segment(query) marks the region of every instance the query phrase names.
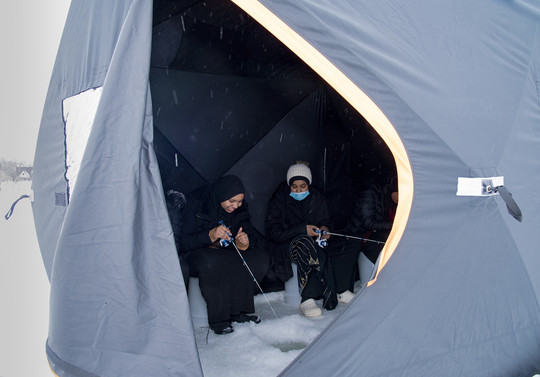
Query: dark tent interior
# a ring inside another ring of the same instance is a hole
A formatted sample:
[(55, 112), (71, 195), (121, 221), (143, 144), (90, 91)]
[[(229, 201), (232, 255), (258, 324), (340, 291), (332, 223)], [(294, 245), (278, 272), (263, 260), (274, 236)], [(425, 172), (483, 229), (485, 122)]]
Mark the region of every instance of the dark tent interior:
[(195, 1), (181, 0), (174, 1), (154, 0), (152, 56), (150, 78), (154, 117), (154, 139), (164, 190), (173, 189), (185, 193), (198, 186), (215, 180), (225, 174), (236, 174), (245, 182), (253, 225), (264, 234), (264, 216), (269, 198), (279, 183), (284, 180), (289, 166), (299, 160), (309, 162), (313, 173), (314, 185), (325, 192), (336, 229), (345, 223), (355, 191), (367, 180), (390, 174), (395, 168), (393, 158), (387, 146), (364, 118), (297, 56), (252, 18), (233, 3), (220, 0)]

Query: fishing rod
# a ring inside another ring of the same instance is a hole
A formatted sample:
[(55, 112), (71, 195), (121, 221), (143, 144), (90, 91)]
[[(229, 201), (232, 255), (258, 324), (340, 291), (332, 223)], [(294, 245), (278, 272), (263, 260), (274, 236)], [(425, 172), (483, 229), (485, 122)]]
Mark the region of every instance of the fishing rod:
[[(227, 232), (225, 233), (230, 237), (229, 240), (224, 239), (220, 239), (220, 246), (225, 247), (232, 244), (242, 260), (244, 265), (250, 274), (253, 280), (256, 284), (259, 290), (262, 294), (273, 313), (278, 320), (279, 318), (264, 292), (255, 277), (240, 251), (237, 246), (232, 235)], [(218, 224), (222, 225), (228, 229), (221, 219)]]
[(340, 237), (356, 239), (375, 243), (384, 245), (385, 243), (384, 241), (380, 241), (371, 239), (354, 236), (346, 235), (337, 233), (333, 233), (328, 231), (322, 230), (316, 228), (312, 228), (314, 232), (320, 235), (329, 235), (340, 236)]

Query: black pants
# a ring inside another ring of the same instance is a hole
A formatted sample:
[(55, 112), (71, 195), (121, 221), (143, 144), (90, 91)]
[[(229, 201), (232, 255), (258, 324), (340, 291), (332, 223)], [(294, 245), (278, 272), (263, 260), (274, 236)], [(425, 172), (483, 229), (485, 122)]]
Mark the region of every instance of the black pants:
[(324, 249), (317, 246), (313, 239), (307, 236), (301, 236), (294, 239), (291, 243), (289, 248), (291, 261), (297, 263), (298, 269), (298, 280), (302, 301), (311, 298), (317, 298), (322, 296), (324, 300), (331, 300), (326, 306), (331, 307), (333, 300), (324, 296), (330, 294), (341, 293), (347, 290), (354, 292), (354, 284), (356, 280), (358, 269), (358, 259), (361, 247), (361, 243), (357, 241), (349, 239), (330, 238), (328, 241), (328, 246)]
[[(254, 307), (253, 296), (257, 289), (252, 277), (234, 247), (232, 245), (226, 248), (215, 249), (211, 248), (202, 248), (191, 251), (187, 258), (190, 265), (190, 273), (194, 276), (198, 276), (200, 288), (207, 305), (208, 320), (209, 324), (230, 320), (231, 316), (243, 313), (254, 313)], [(254, 248), (240, 252), (259, 283), (265, 275), (269, 265), (269, 259), (267, 253), (261, 249)]]
[(356, 280), (358, 269), (358, 259), (361, 248), (359, 241), (348, 239), (340, 239), (336, 237), (331, 237), (328, 242), (327, 251), (328, 256), (331, 260), (332, 268), (334, 273), (336, 293), (341, 293), (347, 290), (354, 292), (354, 284)]
[(292, 240), (289, 246), (290, 260), (297, 264), (298, 274), (298, 281), (302, 302), (311, 298), (315, 299), (322, 296), (323, 300), (323, 307), (330, 311), (337, 306), (337, 298), (335, 288), (335, 280), (333, 274), (333, 270), (331, 266), (331, 262), (322, 248), (318, 246), (312, 238), (306, 235), (296, 237)]

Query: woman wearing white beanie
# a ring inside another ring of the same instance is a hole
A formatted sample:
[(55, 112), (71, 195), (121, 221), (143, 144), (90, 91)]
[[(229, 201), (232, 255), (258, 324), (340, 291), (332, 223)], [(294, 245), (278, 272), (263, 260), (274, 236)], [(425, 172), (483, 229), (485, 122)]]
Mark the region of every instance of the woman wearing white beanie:
[[(304, 315), (310, 317), (321, 315), (322, 313), (315, 300), (322, 296), (324, 309), (331, 310), (335, 308), (338, 302), (343, 303), (349, 302), (353, 295), (350, 290), (336, 295), (335, 280), (331, 262), (324, 249), (324, 245), (329, 236), (319, 233), (328, 232), (331, 225), (325, 198), (321, 192), (312, 186), (312, 175), (311, 170), (306, 162), (297, 162), (289, 167), (286, 177), (286, 181), (281, 183), (274, 193), (269, 203), (266, 221), (266, 237), (276, 245), (276, 249), (274, 253), (274, 268), (278, 264), (276, 273), (284, 282), (292, 276), (290, 262), (296, 262), (298, 269), (298, 281), (301, 294), (301, 302), (300, 307)], [(323, 241), (316, 242), (320, 237)]]

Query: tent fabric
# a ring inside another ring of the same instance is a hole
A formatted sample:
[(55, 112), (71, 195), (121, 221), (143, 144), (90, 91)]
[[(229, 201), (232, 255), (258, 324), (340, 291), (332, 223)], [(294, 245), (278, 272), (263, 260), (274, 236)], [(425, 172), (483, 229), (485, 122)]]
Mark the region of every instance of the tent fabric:
[[(264, 198), (283, 177), (292, 157), (314, 160), (313, 170), (329, 194), (358, 165), (343, 167), (343, 175), (326, 175), (327, 166), (342, 166), (345, 154), (358, 154), (358, 139), (349, 138), (360, 130), (346, 123), (350, 117), (367, 120), (392, 150), (399, 177), (399, 219), (392, 231), (375, 281), (359, 293), (346, 311), (282, 372), (281, 376), (529, 376), (540, 372), (539, 244), (540, 200), (534, 193), (540, 184), (540, 94), (540, 9), (533, 1), (396, 1), (361, 2), (246, 0), (235, 1), (245, 12), (238, 22), (238, 8), (221, 1), (72, 1), (43, 113), (34, 165), (34, 217), (44, 264), (51, 283), (50, 327), (46, 350), (53, 370), (58, 376), (202, 376), (187, 301), (162, 190), (181, 185), (185, 190), (229, 172), (244, 177), (256, 226), (261, 228)], [(100, 86), (103, 90), (74, 190), (67, 201), (65, 134), (61, 104), (64, 99)], [(474, 197), (456, 195), (459, 177), (479, 178), (504, 177), (504, 185), (523, 213), (523, 222), (515, 221), (499, 195)], [(256, 19), (302, 59), (282, 50), (272, 54), (260, 45), (277, 47), (278, 43), (265, 40)], [(275, 106), (253, 102), (270, 87), (274, 88)], [(209, 142), (223, 127), (230, 138), (221, 144)], [(237, 49), (237, 41), (254, 47), (257, 53)]]
[[(148, 67), (150, 59), (152, 7), (149, 1), (118, 2), (96, 1), (90, 2), (73, 0), (55, 69), (60, 84), (51, 86), (47, 102), (56, 101), (56, 105), (45, 111), (40, 138), (51, 139), (53, 130), (58, 138), (47, 147), (63, 151), (61, 100), (68, 95), (102, 85), (103, 90), (74, 190), (67, 207), (42, 209), (40, 203), (50, 204), (50, 192), (40, 186), (42, 182), (52, 185), (51, 178), (60, 169), (65, 159), (60, 152), (54, 162), (41, 160), (41, 151), (36, 152), (36, 168), (41, 173), (34, 183), (36, 224), (42, 225), (40, 242), (51, 284), (50, 303), (50, 330), (47, 342), (47, 353), (54, 372), (59, 376), (197, 376), (202, 374), (189, 313), (186, 293), (169, 223), (156, 159), (152, 145), (152, 118)], [(59, 229), (48, 234), (47, 221)], [(58, 211), (64, 216), (60, 224), (55, 221)], [(52, 190), (59, 191), (58, 184)]]
[[(539, 139), (534, 129), (538, 119), (538, 15), (515, 3), (416, 2), (405, 6), (393, 1), (333, 5), (329, 2), (283, 2), (261, 1), (269, 10), (285, 22), (351, 79), (380, 107), (399, 133), (410, 158), (414, 177), (414, 198), (408, 223), (399, 245), (373, 285), (361, 293), (349, 310), (335, 322), (294, 362), (283, 372), (282, 376), (300, 376), (309, 371), (331, 370), (334, 375), (397, 376), (458, 375), (462, 376), (529, 375), (538, 370), (538, 297), (538, 279), (533, 278), (539, 261), (533, 257), (538, 241), (534, 229), (538, 229), (538, 200), (527, 193), (538, 183), (538, 159), (533, 150), (537, 150)], [(506, 185), (524, 211), (522, 225), (510, 217), (501, 198), (462, 199), (455, 196), (458, 176), (492, 176), (504, 174)], [(331, 343), (348, 352), (327, 352)]]
[(396, 219), (387, 241), (381, 253), (380, 263), (376, 266), (378, 271), (383, 267), (395, 248), (404, 230), (409, 213), (413, 194), (413, 185), (409, 159), (401, 141), (393, 126), (385, 115), (366, 94), (323, 55), (294, 31), (280, 19), (276, 17), (258, 2), (247, 2), (236, 0), (238, 4), (245, 7), (264, 25), (293, 51), (297, 51), (299, 55), (331, 85), (339, 91), (354, 107), (358, 112), (368, 120), (370, 125), (374, 127), (391, 149), (398, 171), (400, 205), (397, 210)]

